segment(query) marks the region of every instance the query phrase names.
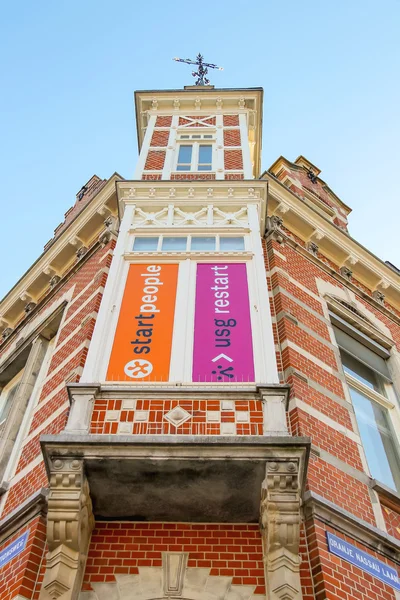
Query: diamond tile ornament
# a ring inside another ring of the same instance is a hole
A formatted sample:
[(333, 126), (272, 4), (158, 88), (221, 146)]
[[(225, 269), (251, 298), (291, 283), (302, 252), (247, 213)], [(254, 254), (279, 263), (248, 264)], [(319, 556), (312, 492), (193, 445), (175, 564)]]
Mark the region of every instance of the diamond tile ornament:
[(176, 406), (166, 414), (165, 413), (164, 418), (177, 428), (193, 416), (180, 406)]

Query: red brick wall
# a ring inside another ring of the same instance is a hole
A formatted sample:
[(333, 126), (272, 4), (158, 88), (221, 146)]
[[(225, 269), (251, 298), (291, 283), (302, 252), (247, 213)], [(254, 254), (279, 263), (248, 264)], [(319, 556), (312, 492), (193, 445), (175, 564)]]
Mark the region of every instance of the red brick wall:
[(224, 168), (227, 170), (238, 170), (243, 169), (242, 150), (224, 150)]
[(370, 549), (365, 547), (350, 537), (346, 536), (323, 524), (318, 521), (309, 521), (307, 525), (307, 532), (315, 595), (315, 600), (395, 600), (396, 596), (392, 587), (387, 585), (374, 577), (329, 552), (326, 539), (326, 531), (330, 532), (352, 544), (393, 568), (398, 569), (397, 565), (390, 563), (382, 556)]
[(153, 133), (150, 144), (150, 146), (155, 147), (164, 147), (168, 145), (169, 134), (169, 130), (155, 130)]
[(224, 129), (224, 146), (239, 146), (241, 145), (241, 141), (240, 130), (238, 129)]
[[(16, 475), (30, 465), (41, 453), (39, 440), (42, 435), (48, 433), (58, 433), (64, 429), (69, 411), (67, 391), (66, 387), (55, 393), (56, 387), (68, 381), (78, 381), (87, 356), (87, 351), (93, 332), (96, 317), (100, 304), (111, 258), (110, 250), (115, 246), (113, 241), (103, 248), (98, 248), (96, 252), (83, 261), (80, 268), (60, 289), (51, 301), (52, 305), (73, 286), (73, 296), (67, 307), (58, 333), (44, 384), (40, 393), (38, 406), (34, 413), (28, 434), (33, 436), (30, 441), (22, 445), (21, 452), (16, 469)], [(41, 463), (27, 472), (25, 477), (10, 487), (1, 516), (3, 518), (40, 488), (47, 487), (48, 483), (43, 463)], [(53, 418), (41, 431), (36, 430), (58, 410), (62, 412)], [(65, 360), (65, 364), (60, 370), (55, 371)], [(42, 311), (47, 309), (48, 304), (44, 304)], [(75, 352), (79, 345), (83, 346), (79, 351)]]
[(224, 127), (230, 127), (239, 126), (239, 116), (237, 115), (224, 115), (223, 118), (223, 123)]
[(150, 150), (148, 153), (144, 169), (147, 170), (162, 170), (164, 166), (165, 158), (165, 151), (160, 151)]
[(265, 594), (265, 586), (261, 540), (258, 524), (198, 524), (168, 523), (98, 522), (93, 532), (82, 590), (91, 590), (91, 582), (115, 582), (115, 574), (137, 574), (139, 566), (162, 566), (162, 552), (189, 552), (188, 567), (210, 568), (210, 576), (231, 576), (233, 585), (256, 585), (255, 594)]
[(0, 546), (0, 552), (29, 529), (29, 534), (26, 546), (23, 552), (15, 557), (1, 569), (0, 582), (0, 596), (1, 600), (11, 600), (17, 597), (19, 594), (25, 598), (34, 600), (38, 600), (40, 583), (43, 576), (43, 569), (41, 569), (45, 548), (45, 523), (42, 518), (36, 517), (15, 533), (4, 541)]
[(155, 127), (170, 127), (172, 122), (172, 116), (157, 116)]
[[(355, 434), (352, 417), (352, 407), (346, 398), (342, 371), (337, 351), (333, 350), (330, 330), (323, 308), (322, 299), (318, 302), (319, 292), (316, 280), (328, 281), (340, 292), (345, 286), (288, 243), (279, 243), (271, 238), (267, 244), (265, 257), (269, 289), (273, 291), (272, 314), (275, 318), (274, 329), (275, 342), (284, 347), (276, 354), (282, 380), (291, 385), (290, 395), (294, 402), (300, 401), (331, 420), (328, 424), (293, 403), (290, 413), (291, 434), (310, 436), (314, 445), (328, 454), (323, 457), (332, 457), (332, 464), (328, 461), (313, 455), (310, 462), (308, 480), (309, 488), (368, 522), (376, 525), (368, 488), (361, 480), (365, 473), (358, 445), (346, 432)], [(399, 327), (386, 315), (359, 295), (358, 299), (390, 329), (395, 340), (400, 341)], [(360, 472), (360, 478), (341, 469), (336, 459)], [(324, 259), (330, 268), (337, 272), (339, 267)], [(397, 517), (387, 513), (385, 519), (397, 522)], [(288, 232), (298, 244), (305, 244)]]

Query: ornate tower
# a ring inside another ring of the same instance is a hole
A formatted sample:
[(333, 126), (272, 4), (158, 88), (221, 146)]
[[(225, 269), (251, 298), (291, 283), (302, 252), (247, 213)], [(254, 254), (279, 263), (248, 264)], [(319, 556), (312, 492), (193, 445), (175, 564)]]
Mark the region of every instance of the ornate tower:
[[(53, 520), (71, 501), (67, 493), (61, 502), (59, 484), (76, 467), (83, 475), (79, 494), (90, 499), (100, 532), (104, 522), (130, 522), (129, 528), (159, 529), (161, 553), (145, 564), (152, 581), (163, 568), (164, 575), (156, 595), (170, 595), (191, 585), (200, 593), (206, 580), (210, 595), (222, 585), (232, 586), (231, 594), (264, 595), (267, 579), (269, 598), (300, 598), (299, 556), (300, 500), (307, 459), (308, 440), (289, 436), (286, 415), (289, 388), (279, 382), (262, 245), (266, 216), (267, 182), (258, 179), (260, 172), (262, 89), (218, 90), (210, 86), (186, 88), (182, 91), (136, 92), (135, 97), (140, 154), (133, 181), (117, 181), (120, 230), (92, 341), (80, 382), (68, 386), (73, 406), (63, 435), (44, 438), (43, 446), (51, 479), (50, 502), (54, 502)], [(232, 548), (222, 562), (211, 538), (214, 534), (242, 536), (252, 545), (252, 553), (239, 544), (242, 559), (235, 562)], [(111, 587), (116, 598), (136, 598), (135, 593), (120, 596), (120, 582), (110, 583), (92, 577), (88, 568), (85, 579), (90, 598), (106, 599)], [(53, 548), (43, 589), (50, 590), (59, 584), (64, 543)], [(210, 562), (192, 559), (190, 537), (201, 530), (209, 538), (207, 554), (216, 558)], [(81, 577), (78, 561), (69, 567), (70, 590)], [(174, 543), (162, 542), (162, 528), (182, 537)], [(125, 580), (135, 586), (144, 576), (139, 568)], [(79, 552), (88, 550), (85, 536)], [(70, 494), (78, 493), (75, 483)]]

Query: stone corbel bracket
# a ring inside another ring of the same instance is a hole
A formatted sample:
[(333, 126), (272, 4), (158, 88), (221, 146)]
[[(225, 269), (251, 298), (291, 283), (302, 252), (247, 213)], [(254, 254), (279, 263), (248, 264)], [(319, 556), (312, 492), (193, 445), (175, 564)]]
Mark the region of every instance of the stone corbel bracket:
[(48, 550), (45, 575), (39, 598), (43, 600), (55, 600), (60, 597), (64, 600), (73, 600), (78, 596), (84, 572), (91, 534), (94, 522), (88, 484), (84, 473), (83, 460), (65, 457), (50, 459), (50, 486), (48, 504), (47, 537)]
[(301, 600), (302, 596), (299, 570), (300, 566), (299, 546), (300, 540), (301, 506), (301, 498), (306, 468), (305, 449), (297, 448), (288, 453), (276, 453), (276, 457), (266, 462), (266, 477), (263, 484), (261, 507), (261, 525), (263, 544), (264, 563), (267, 585), (267, 600)]
[(68, 420), (65, 431), (69, 433), (85, 434), (89, 433), (94, 404), (95, 399), (100, 390), (100, 385), (93, 385), (87, 386), (77, 383), (78, 384), (70, 383), (67, 387), (69, 397), (71, 406)]

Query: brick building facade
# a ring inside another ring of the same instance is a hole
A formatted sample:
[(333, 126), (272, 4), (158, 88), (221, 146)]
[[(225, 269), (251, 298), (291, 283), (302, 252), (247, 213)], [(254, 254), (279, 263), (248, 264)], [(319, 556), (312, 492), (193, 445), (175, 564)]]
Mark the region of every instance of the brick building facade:
[(115, 174), (106, 181), (95, 176), (79, 191), (76, 201), (40, 256), (0, 303), (0, 600), (148, 600), (166, 598), (189, 600), (245, 600), (400, 599), (400, 515), (399, 407), (400, 373), (400, 283), (398, 270), (374, 256), (351, 237), (346, 224), (350, 210), (320, 178), (320, 170), (301, 155), (293, 164), (282, 156), (264, 173), (260, 169), (262, 89), (217, 90), (209, 86), (181, 90), (139, 92), (135, 94), (139, 157), (132, 182)]

